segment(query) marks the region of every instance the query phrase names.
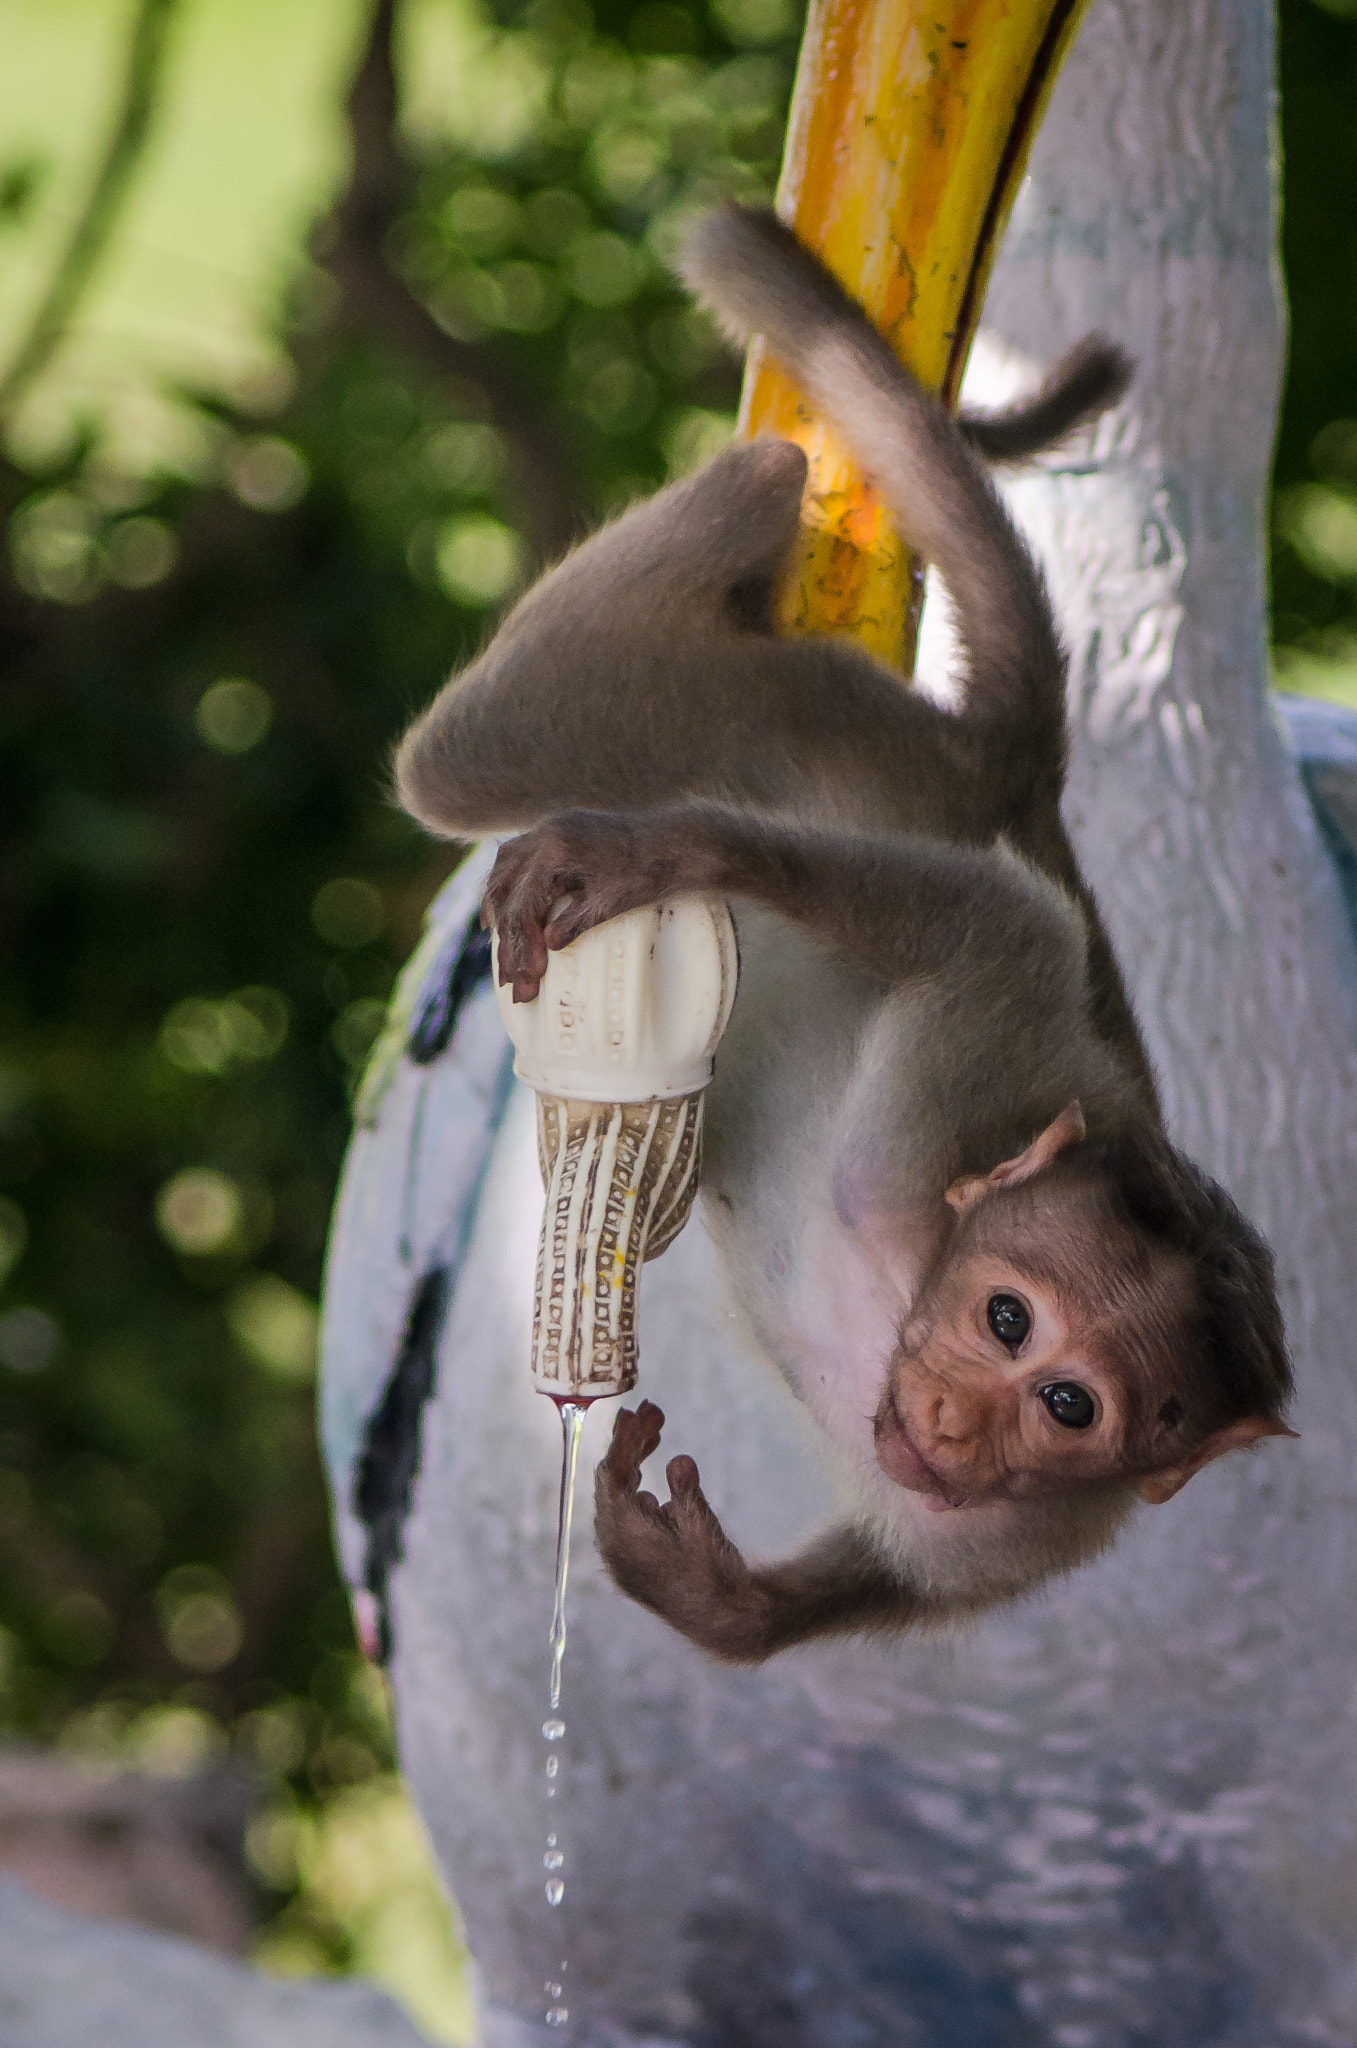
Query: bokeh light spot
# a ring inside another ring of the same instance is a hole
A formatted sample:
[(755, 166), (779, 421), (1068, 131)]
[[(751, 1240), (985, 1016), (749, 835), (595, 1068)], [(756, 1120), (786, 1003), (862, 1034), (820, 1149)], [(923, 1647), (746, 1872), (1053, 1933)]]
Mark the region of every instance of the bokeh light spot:
[(132, 591), (149, 588), (164, 580), (175, 566), (177, 548), (173, 533), (160, 521), (145, 515), (123, 519), (113, 526), (105, 541), (105, 560), (109, 576), (116, 583)]
[(298, 1383), (311, 1379), (315, 1373), (319, 1320), (317, 1308), (306, 1296), (279, 1277), (261, 1273), (242, 1282), (230, 1295), (225, 1312), (233, 1335), (247, 1355), (267, 1371), (282, 1380)]
[(456, 492), (470, 495), (486, 491), (498, 480), (504, 465), (504, 445), (502, 437), (493, 427), (477, 422), (455, 421), (438, 427), (429, 434), (424, 444), (424, 457), (433, 479)]
[(600, 230), (580, 236), (570, 247), (567, 267), (570, 286), (575, 295), (588, 304), (601, 308), (621, 305), (634, 296), (641, 282), (641, 264), (632, 246), (621, 237), (608, 231)]
[(353, 949), (370, 943), (380, 935), (386, 920), (385, 903), (379, 890), (370, 883), (353, 877), (338, 877), (323, 885), (313, 900), (311, 912), (313, 926), (323, 941), (336, 948)]
[(232, 451), (227, 464), (228, 480), (237, 497), (253, 510), (277, 513), (292, 509), (305, 494), (309, 481), (309, 466), (299, 451), (288, 442), (276, 436), (257, 436), (240, 442)]
[(474, 516), (451, 521), (440, 534), (436, 556), (439, 579), (446, 592), (459, 602), (478, 607), (490, 606), (502, 599), (516, 582), (522, 565), (522, 548), (517, 534), (501, 522), (487, 516)]
[(245, 1214), (241, 1190), (233, 1180), (214, 1169), (201, 1167), (183, 1169), (163, 1185), (156, 1198), (155, 1217), (160, 1233), (175, 1250), (190, 1256), (208, 1256), (228, 1249), (239, 1236)]
[(795, 27), (796, 14), (790, 0), (713, 0), (713, 10), (732, 42), (748, 46), (756, 46), (772, 42), (790, 34)]
[(243, 754), (253, 749), (266, 735), (272, 720), (273, 706), (268, 692), (250, 679), (233, 677), (220, 679), (204, 692), (195, 710), (195, 726), (201, 738), (216, 751), (233, 755)]
[(10, 544), (15, 575), (21, 586), (34, 596), (68, 604), (80, 604), (96, 594), (100, 580), (95, 534), (96, 518), (94, 508), (82, 497), (71, 491), (53, 491), (31, 499), (17, 510), (10, 524)]
[(470, 184), (457, 189), (444, 205), (443, 218), (449, 230), (466, 250), (474, 256), (494, 255), (507, 246), (514, 236), (518, 221), (518, 206), (510, 195), (488, 185)]
[(0, 1361), (12, 1371), (24, 1375), (40, 1373), (51, 1363), (59, 1348), (61, 1339), (60, 1326), (52, 1316), (37, 1307), (23, 1306), (0, 1315)]
[(172, 1064), (187, 1072), (218, 1075), (235, 1066), (261, 1062), (274, 1056), (286, 1040), (290, 1013), (285, 997), (267, 986), (252, 986), (223, 999), (188, 997), (175, 1004), (163, 1020), (158, 1038), (161, 1051)]
[(221, 1732), (208, 1713), (187, 1705), (171, 1704), (149, 1708), (137, 1717), (127, 1733), (127, 1750), (135, 1762), (152, 1776), (184, 1780), (199, 1772), (222, 1746)]
[(238, 1726), (239, 1739), (248, 1752), (269, 1775), (282, 1775), (297, 1769), (305, 1760), (308, 1745), (306, 1724), (300, 1702), (284, 1700), (270, 1706), (258, 1708), (244, 1716)]
[(1357, 494), (1325, 484), (1306, 483), (1294, 486), (1278, 495), (1276, 516), (1279, 531), (1290, 543), (1307, 567), (1322, 580), (1338, 583), (1357, 581)]

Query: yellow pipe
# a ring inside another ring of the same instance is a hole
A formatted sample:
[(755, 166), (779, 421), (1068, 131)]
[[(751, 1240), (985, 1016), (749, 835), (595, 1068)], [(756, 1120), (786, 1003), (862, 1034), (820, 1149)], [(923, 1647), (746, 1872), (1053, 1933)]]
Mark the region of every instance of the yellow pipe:
[[(924, 382), (954, 404), (984, 296), (990, 266), (1054, 78), (1088, 0), (812, 0), (798, 68), (777, 208), (865, 308), (899, 355)], [(783, 623), (794, 631), (849, 633), (880, 657), (910, 670), (922, 582), (870, 486), (829, 431), (757, 345), (749, 358), (741, 419), (744, 433), (773, 432), (802, 444), (812, 464), (803, 514), (802, 559), (784, 594)]]

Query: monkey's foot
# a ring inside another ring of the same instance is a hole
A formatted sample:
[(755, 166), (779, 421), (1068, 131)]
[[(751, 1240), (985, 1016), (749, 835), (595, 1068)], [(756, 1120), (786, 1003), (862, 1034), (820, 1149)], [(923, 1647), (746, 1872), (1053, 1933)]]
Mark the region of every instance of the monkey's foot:
[(563, 948), (585, 932), (629, 910), (660, 900), (680, 886), (679, 865), (661, 831), (647, 830), (647, 820), (600, 812), (574, 811), (559, 815), (501, 846), (484, 895), (481, 916), (483, 925), (495, 925), (498, 941), (498, 974), (501, 985), (512, 984), (516, 1003), (535, 999), (545, 972), (548, 952)]
[(760, 1585), (726, 1535), (702, 1493), (697, 1466), (689, 1456), (674, 1457), (666, 1469), (671, 1498), (663, 1504), (640, 1488), (640, 1465), (659, 1445), (664, 1416), (656, 1405), (645, 1400), (634, 1413), (624, 1408), (617, 1417), (610, 1449), (596, 1470), (595, 1531), (601, 1556), (618, 1587), (710, 1653), (734, 1662), (767, 1655), (768, 1603)]

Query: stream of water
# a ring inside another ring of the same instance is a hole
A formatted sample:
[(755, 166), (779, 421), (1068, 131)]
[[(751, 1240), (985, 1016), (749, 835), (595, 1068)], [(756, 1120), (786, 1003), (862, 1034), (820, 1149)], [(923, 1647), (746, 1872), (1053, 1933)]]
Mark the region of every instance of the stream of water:
[[(561, 1747), (567, 1728), (559, 1713), (567, 1632), (566, 1608), (576, 1477), (583, 1421), (591, 1399), (569, 1400), (554, 1397), (561, 1418), (563, 1433), (554, 1598), (550, 1635), (550, 1660), (548, 1694), (549, 1713), (541, 1728), (547, 1751), (544, 1776), (547, 1802), (557, 1803), (561, 1789)], [(545, 1899), (551, 1909), (560, 1906), (565, 1894), (565, 1857), (559, 1813), (551, 1810), (543, 1858)], [(569, 2022), (569, 2008), (565, 2003), (568, 1960), (562, 1957), (555, 1974), (544, 1981), (546, 2000), (545, 2022), (549, 2027), (564, 2028)]]

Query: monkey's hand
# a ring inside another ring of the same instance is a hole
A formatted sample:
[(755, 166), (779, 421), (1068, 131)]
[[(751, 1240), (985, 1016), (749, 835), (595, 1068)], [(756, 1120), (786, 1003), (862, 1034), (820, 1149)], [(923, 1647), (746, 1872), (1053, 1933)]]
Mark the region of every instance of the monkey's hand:
[(549, 954), (593, 928), (627, 911), (703, 884), (689, 876), (697, 865), (665, 828), (660, 815), (571, 811), (547, 821), (501, 846), (486, 887), (481, 914), (482, 925), (495, 925), (498, 941), (498, 971), (501, 984), (512, 984), (516, 1003), (536, 998)]
[(640, 1465), (659, 1445), (664, 1417), (657, 1405), (644, 1400), (637, 1411), (619, 1411), (609, 1451), (596, 1470), (594, 1531), (606, 1566), (620, 1589), (666, 1621), (700, 1647), (727, 1661), (755, 1661), (768, 1652), (765, 1642), (771, 1617), (755, 1576), (725, 1534), (702, 1492), (697, 1467), (689, 1456), (674, 1457), (666, 1468), (671, 1498), (664, 1504), (640, 1488)]
[(923, 1602), (868, 1553), (856, 1531), (833, 1531), (797, 1558), (777, 1567), (751, 1568), (728, 1538), (701, 1491), (696, 1464), (687, 1456), (673, 1458), (666, 1469), (671, 1498), (664, 1505), (640, 1488), (640, 1465), (659, 1445), (664, 1418), (657, 1405), (644, 1400), (637, 1411), (619, 1411), (610, 1448), (595, 1474), (595, 1531), (600, 1553), (617, 1586), (712, 1656), (731, 1663), (755, 1663), (788, 1646), (818, 1635), (901, 1629), (923, 1618)]

